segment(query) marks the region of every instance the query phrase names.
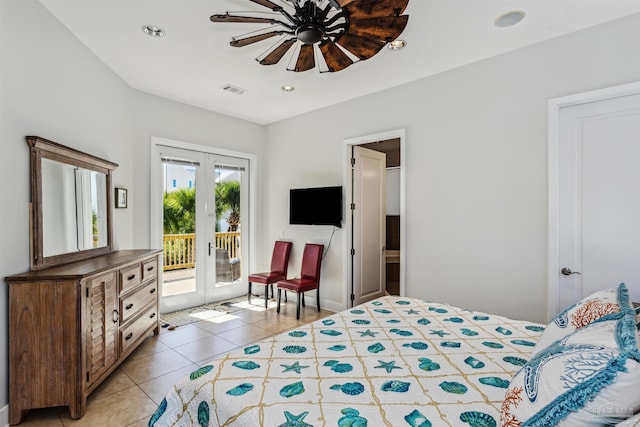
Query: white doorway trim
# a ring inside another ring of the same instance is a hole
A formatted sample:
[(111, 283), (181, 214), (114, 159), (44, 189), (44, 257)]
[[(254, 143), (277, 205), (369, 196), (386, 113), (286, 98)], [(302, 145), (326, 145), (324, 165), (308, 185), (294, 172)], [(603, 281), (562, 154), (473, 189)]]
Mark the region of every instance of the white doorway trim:
[(559, 178), (560, 112), (561, 108), (624, 96), (632, 95), (640, 93), (640, 82), (631, 83), (572, 95), (550, 99), (548, 103), (548, 295), (547, 316), (549, 321), (558, 311), (558, 303), (559, 271), (560, 267), (559, 260), (560, 229), (559, 224), (559, 199), (560, 185)]
[(150, 155), (150, 247), (162, 248), (163, 211), (154, 207), (162, 205), (162, 168), (159, 160), (161, 146), (171, 147), (201, 152), (216, 155), (243, 158), (249, 161), (249, 244), (249, 254), (248, 271), (256, 270), (257, 236), (256, 224), (257, 218), (257, 155), (229, 150), (158, 137), (152, 136), (150, 142), (151, 146)]
[[(350, 163), (352, 146), (365, 144), (373, 142), (399, 138), (400, 142), (400, 244), (400, 295), (404, 296), (405, 292), (406, 264), (406, 208), (405, 210), (406, 196), (405, 186), (406, 178), (406, 129), (396, 129), (392, 130), (358, 137), (350, 138), (344, 140), (345, 148), (343, 159), (343, 185), (345, 189), (345, 201), (349, 201), (352, 187), (351, 176), (351, 167)], [(351, 307), (351, 279), (352, 269), (350, 260), (351, 256), (350, 249), (350, 238), (348, 237), (343, 240), (345, 259), (344, 279), (345, 287), (344, 294), (345, 308)], [(353, 226), (347, 203), (345, 205), (345, 229), (350, 231)]]

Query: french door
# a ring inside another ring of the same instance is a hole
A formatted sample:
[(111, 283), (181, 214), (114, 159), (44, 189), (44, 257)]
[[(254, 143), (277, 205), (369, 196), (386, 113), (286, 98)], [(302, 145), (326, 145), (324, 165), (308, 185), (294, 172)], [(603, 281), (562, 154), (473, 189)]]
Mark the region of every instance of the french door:
[(162, 213), (163, 281), (161, 289), (161, 312), (168, 312), (222, 300), (243, 294), (247, 289), (241, 284), (246, 282), (249, 254), (249, 218), (248, 211), (249, 163), (247, 159), (219, 155), (192, 150), (158, 145), (157, 150), (162, 172)]

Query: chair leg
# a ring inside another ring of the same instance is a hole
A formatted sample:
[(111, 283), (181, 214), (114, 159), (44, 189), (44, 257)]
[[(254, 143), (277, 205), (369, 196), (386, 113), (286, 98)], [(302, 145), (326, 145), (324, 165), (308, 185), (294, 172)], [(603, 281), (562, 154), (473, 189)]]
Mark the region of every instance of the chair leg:
[(287, 297), (287, 292), (285, 289), (284, 293), (285, 299), (285, 303), (288, 302)]
[(274, 298), (275, 298), (273, 283), (270, 284), (271, 292), (271, 297)]
[(277, 293), (277, 313), (280, 313), (280, 308), (281, 294), (281, 290), (282, 289), (278, 288)]
[(264, 293), (265, 309), (269, 308), (268, 307), (268, 302), (269, 288), (269, 284), (265, 285), (265, 295)]
[(317, 307), (319, 313), (320, 311), (320, 304), (319, 289), (317, 289)]
[(296, 319), (299, 320), (300, 316), (300, 311), (301, 297), (302, 293), (297, 293), (297, 304), (296, 315)]
[(306, 307), (305, 302), (304, 293), (301, 293), (302, 297), (302, 306), (305, 307)]
[(252, 282), (249, 281), (248, 284), (248, 292), (247, 297), (248, 299), (248, 303), (251, 303), (251, 298), (252, 286)]

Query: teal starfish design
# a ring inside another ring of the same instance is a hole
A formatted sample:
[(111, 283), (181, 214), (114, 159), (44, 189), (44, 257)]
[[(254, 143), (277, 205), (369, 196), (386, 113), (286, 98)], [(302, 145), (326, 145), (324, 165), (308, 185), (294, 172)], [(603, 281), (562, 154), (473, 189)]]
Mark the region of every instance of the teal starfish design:
[(406, 310), (406, 313), (410, 315), (416, 315), (420, 313), (419, 311), (412, 309), (408, 310)]
[(279, 426), (277, 427), (314, 427), (306, 422), (304, 422), (304, 418), (309, 414), (308, 411), (306, 411), (298, 415), (294, 415), (287, 411), (283, 411), (287, 421)]
[(445, 332), (442, 330), (431, 330), (431, 333), (429, 334), (437, 335), (441, 337), (443, 337), (445, 335), (450, 335), (450, 334)]
[(361, 332), (357, 332), (361, 334), (361, 337), (369, 336), (371, 337), (375, 337), (375, 333), (376, 334), (380, 332), (374, 332), (369, 329), (365, 330), (367, 331)]
[(293, 365), (287, 365), (281, 364), (280, 366), (284, 368), (285, 368), (283, 372), (283, 373), (291, 371), (293, 371), (299, 374), (301, 373), (301, 369), (307, 368), (310, 366), (301, 366), (297, 360)]
[(381, 368), (386, 369), (387, 373), (391, 373), (393, 369), (402, 369), (401, 367), (395, 366), (396, 361), (385, 362), (380, 360), (377, 361), (381, 364), (380, 365), (375, 367), (376, 368)]

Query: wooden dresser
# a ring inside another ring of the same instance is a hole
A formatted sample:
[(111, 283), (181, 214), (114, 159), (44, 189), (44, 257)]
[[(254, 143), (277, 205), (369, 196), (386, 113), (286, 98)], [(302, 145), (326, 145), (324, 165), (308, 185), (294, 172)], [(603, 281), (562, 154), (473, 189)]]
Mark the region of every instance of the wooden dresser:
[(85, 412), (87, 396), (152, 332), (159, 333), (159, 290), (158, 286), (159, 250), (123, 250), (85, 260), (38, 271), (33, 271), (5, 278), (9, 286), (9, 424), (19, 424), (28, 409), (61, 406), (69, 406), (72, 419), (81, 418)]

